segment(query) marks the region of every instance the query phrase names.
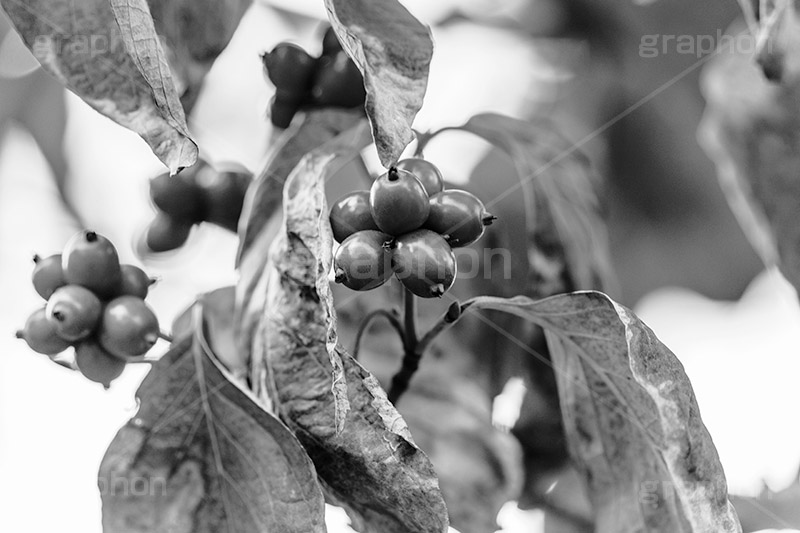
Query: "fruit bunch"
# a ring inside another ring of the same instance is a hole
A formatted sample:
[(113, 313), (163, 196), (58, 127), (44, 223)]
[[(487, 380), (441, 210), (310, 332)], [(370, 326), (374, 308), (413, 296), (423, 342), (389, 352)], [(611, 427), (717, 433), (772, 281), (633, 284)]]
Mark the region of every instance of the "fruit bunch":
[(75, 363), (84, 376), (107, 387), (121, 374), (127, 362), (140, 360), (155, 343), (160, 333), (157, 317), (144, 301), (153, 282), (144, 271), (134, 265), (120, 264), (115, 246), (106, 238), (92, 231), (80, 231), (69, 240), (62, 253), (43, 258), (36, 256), (32, 279), (35, 290), (47, 301), (46, 305), (31, 314), (22, 330), (16, 334), (35, 351), (52, 357), (71, 346), (75, 346)]
[(369, 191), (354, 191), (337, 200), (331, 208), (330, 221), (334, 237), (340, 244), (334, 256), (334, 273), (336, 282), (358, 291), (371, 290), (383, 284), (394, 274), (411, 293), (423, 298), (441, 297), (452, 287), (457, 273), (456, 260), (452, 248), (470, 245), (482, 237), (485, 227), (497, 218), (488, 213), (480, 200), (469, 192), (456, 189), (445, 189), (442, 174), (436, 166), (424, 159), (412, 158), (403, 160), (375, 180)]
[(262, 60), (266, 74), (277, 90), (270, 106), (270, 116), (273, 125), (278, 128), (287, 128), (298, 110), (303, 108), (326, 107), (354, 108), (364, 104), (366, 95), (360, 71), (342, 48), (332, 28), (328, 28), (322, 40), (322, 52), (320, 58), (314, 58), (299, 46), (286, 42), (280, 43), (270, 52), (263, 55)]
[(157, 210), (157, 216), (148, 226), (144, 234), (143, 245), (149, 252), (166, 252), (182, 246), (187, 240), (193, 225), (203, 222), (209, 222), (235, 232), (237, 227), (247, 189), (252, 180), (252, 174), (243, 169), (224, 171), (218, 171), (201, 160), (193, 167), (174, 176), (164, 173), (150, 181), (150, 196)]

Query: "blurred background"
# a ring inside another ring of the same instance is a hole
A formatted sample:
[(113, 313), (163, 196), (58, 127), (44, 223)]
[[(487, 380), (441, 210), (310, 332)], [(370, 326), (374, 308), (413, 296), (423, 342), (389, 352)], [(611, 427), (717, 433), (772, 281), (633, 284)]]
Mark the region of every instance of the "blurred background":
[[(418, 18), (432, 27), (435, 47), (427, 99), (414, 127), (421, 130), (459, 124), (477, 112), (492, 111), (525, 118), (543, 114), (552, 117), (595, 163), (605, 182), (613, 263), (621, 285), (620, 301), (633, 308), (679, 358), (693, 383), (705, 422), (717, 446), (732, 493), (747, 496), (784, 489), (794, 483), (800, 464), (800, 428), (793, 418), (799, 401), (800, 306), (792, 288), (776, 271), (765, 270), (745, 239), (720, 190), (713, 165), (696, 143), (696, 131), (704, 106), (697, 81), (707, 54), (678, 53), (674, 48), (643, 58), (641, 40), (648, 35), (720, 35), (740, 15), (736, 0), (648, 2), (585, 0), (408, 0), (403, 2)], [(100, 532), (96, 472), (109, 441), (136, 410), (133, 394), (147, 369), (132, 365), (108, 392), (30, 351), (12, 335), (41, 303), (29, 282), (33, 252), (43, 256), (59, 252), (67, 239), (82, 226), (94, 229), (116, 242), (122, 261), (141, 265), (160, 279), (148, 300), (166, 325), (201, 292), (234, 282), (235, 236), (215, 226), (200, 225), (180, 251), (144, 261), (134, 254), (134, 242), (155, 213), (148, 199), (148, 180), (164, 170), (140, 138), (100, 116), (43, 72), (0, 11), (0, 295), (5, 303), (0, 309), (0, 531), (27, 532), (66, 530)], [(257, 172), (272, 135), (265, 113), (274, 88), (264, 80), (259, 54), (288, 39), (316, 54), (324, 11), (320, 0), (263, 0), (250, 7), (232, 41), (209, 73), (188, 123), (205, 159), (212, 162), (235, 161)], [(456, 134), (432, 145), (426, 154), (451, 182), (466, 182), (478, 166), (487, 182), (511, 167), (479, 141)], [(500, 515), (503, 531), (545, 531), (540, 511), (518, 511), (511, 504)], [(342, 531), (345, 518), (332, 511), (331, 532)]]

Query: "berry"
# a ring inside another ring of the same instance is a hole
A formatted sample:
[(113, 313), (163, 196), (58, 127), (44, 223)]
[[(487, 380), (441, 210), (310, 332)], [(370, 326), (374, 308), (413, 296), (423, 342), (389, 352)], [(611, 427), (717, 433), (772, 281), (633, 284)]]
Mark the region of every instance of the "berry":
[(430, 210), (427, 193), (421, 183), (409, 172), (392, 168), (386, 173), (380, 176), (373, 184), (370, 191), (370, 205), (373, 218), (380, 230), (393, 236), (399, 236), (420, 228), (427, 218)]
[(334, 257), (334, 270), (336, 283), (341, 283), (352, 290), (363, 291), (374, 289), (384, 284), (392, 276), (391, 263), (391, 256), (385, 243), (391, 242), (392, 238), (387, 234), (372, 230), (356, 232), (344, 240), (338, 248)]
[(134, 296), (121, 296), (108, 303), (103, 313), (98, 333), (98, 339), (102, 347), (114, 356), (125, 359), (135, 358), (146, 353), (157, 341), (159, 334), (159, 324), (156, 316), (143, 300)]
[(105, 388), (109, 387), (111, 382), (122, 374), (126, 364), (123, 360), (116, 358), (106, 351), (95, 340), (86, 340), (81, 342), (76, 346), (75, 353), (75, 362), (80, 372), (89, 380), (102, 384)]
[(269, 78), (276, 88), (276, 94), (281, 96), (285, 101), (300, 102), (304, 100), (309, 89), (316, 65), (316, 60), (302, 48), (292, 43), (283, 42), (278, 44), (272, 51), (262, 56), (262, 62)]
[(141, 268), (133, 265), (123, 264), (121, 270), (122, 277), (119, 291), (119, 295), (129, 295), (138, 297), (143, 299), (148, 295), (149, 287), (156, 281), (148, 276)]
[(446, 236), (451, 246), (458, 247), (466, 246), (475, 242), (483, 235), (485, 226), (490, 225), (496, 218), (487, 212), (482, 202), (474, 195), (466, 191), (453, 189), (440, 192), (430, 197), (430, 213), (424, 225), (425, 228)]
[(192, 227), (192, 223), (176, 221), (164, 213), (159, 213), (146, 229), (144, 237), (144, 244), (149, 251), (158, 253), (170, 251), (178, 248), (184, 244), (188, 238)]
[(82, 231), (73, 236), (65, 246), (62, 258), (62, 266), (66, 283), (80, 285), (93, 291), (100, 297), (112, 297), (118, 289), (121, 279), (120, 265), (117, 252), (113, 244), (105, 237), (92, 231)]
[(46, 300), (51, 296), (56, 289), (66, 285), (62, 267), (62, 258), (61, 254), (56, 254), (43, 259), (36, 255), (34, 257), (35, 266), (32, 275), (32, 281), (35, 291)]
[(197, 222), (203, 219), (206, 211), (201, 190), (193, 180), (192, 175), (188, 171), (174, 176), (163, 174), (158, 176), (150, 181), (150, 197), (157, 208), (175, 219), (190, 222)]
[(440, 297), (451, 288), (455, 280), (457, 270), (455, 256), (450, 247), (443, 237), (433, 231), (422, 229), (410, 233), (398, 238), (392, 252), (392, 268), (405, 287), (414, 294), (423, 298)]
[(58, 335), (68, 341), (77, 341), (92, 335), (99, 321), (102, 311), (102, 304), (98, 297), (90, 290), (78, 285), (67, 285), (56, 290), (48, 301), (45, 309), (47, 318), (53, 325)]
[(311, 104), (323, 107), (339, 107), (350, 108), (364, 105), (366, 94), (361, 73), (356, 65), (344, 51), (340, 50), (331, 56), (323, 55), (319, 60), (311, 90)]
[(342, 50), (342, 47), (335, 32), (332, 27), (328, 27), (324, 34), (322, 41), (322, 56), (331, 56)]
[(444, 190), (444, 182), (442, 174), (436, 166), (426, 160), (419, 158), (411, 158), (402, 160), (397, 163), (397, 169), (404, 170), (410, 172), (420, 181), (429, 197)]
[(357, 232), (367, 230), (377, 230), (379, 229), (372, 216), (369, 200), (370, 191), (355, 191), (341, 197), (333, 204), (330, 214), (330, 222), (334, 237), (337, 242), (342, 242), (351, 235)]
[(27, 320), (23, 329), (17, 332), (17, 337), (26, 341), (29, 347), (36, 352), (47, 355), (54, 355), (63, 351), (69, 347), (70, 343), (58, 336), (55, 328), (55, 324), (46, 319), (45, 308), (41, 308), (31, 314)]
[(208, 207), (208, 212), (205, 220), (234, 232), (238, 230), (238, 223), (241, 213), (247, 189), (252, 181), (252, 174), (246, 171), (229, 171), (221, 172), (208, 167), (197, 174), (196, 180), (203, 192), (204, 202)]
[(290, 126), (296, 112), (300, 109), (301, 105), (299, 102), (285, 100), (285, 99), (274, 96), (270, 104), (270, 111), (269, 115), (272, 123), (276, 128), (286, 129)]

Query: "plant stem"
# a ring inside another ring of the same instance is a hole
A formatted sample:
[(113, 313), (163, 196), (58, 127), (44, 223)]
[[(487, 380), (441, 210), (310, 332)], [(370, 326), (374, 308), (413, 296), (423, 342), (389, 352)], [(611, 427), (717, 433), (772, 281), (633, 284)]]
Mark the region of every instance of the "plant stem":
[(162, 331), (159, 331), (159, 338), (166, 341), (167, 342), (172, 343), (174, 338), (170, 335)]
[(403, 340), (404, 355), (401, 368), (393, 377), (389, 391), (388, 398), (392, 403), (396, 403), (408, 387), (411, 379), (418, 368), (423, 352), (419, 344), (417, 334), (416, 311), (416, 300), (414, 295), (406, 289), (404, 291), (404, 318), (403, 327), (404, 331)]
[(405, 345), (405, 335), (403, 327), (395, 310), (378, 309), (373, 311), (366, 316), (361, 323), (357, 332), (352, 355), (354, 359), (358, 360), (362, 339), (370, 325), (379, 317), (384, 317), (397, 332)]

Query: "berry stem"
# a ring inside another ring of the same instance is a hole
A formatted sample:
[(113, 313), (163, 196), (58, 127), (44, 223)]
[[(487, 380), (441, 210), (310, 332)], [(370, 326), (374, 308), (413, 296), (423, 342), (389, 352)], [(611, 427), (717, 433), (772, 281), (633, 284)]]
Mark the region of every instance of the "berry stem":
[(158, 337), (167, 342), (172, 343), (174, 338), (170, 335), (162, 331), (159, 331)]
[(352, 355), (354, 359), (358, 360), (362, 339), (368, 329), (377, 318), (384, 317), (397, 332), (402, 340), (405, 337), (404, 329), (399, 319), (398, 313), (394, 310), (379, 309), (373, 311), (367, 315), (361, 323), (357, 332)]
[(416, 308), (416, 297), (408, 290), (404, 288), (404, 318), (403, 327), (404, 331), (403, 340), (404, 355), (401, 368), (393, 377), (388, 395), (389, 402), (396, 403), (408, 387), (411, 379), (417, 370), (424, 351), (424, 346), (420, 345), (417, 335)]

